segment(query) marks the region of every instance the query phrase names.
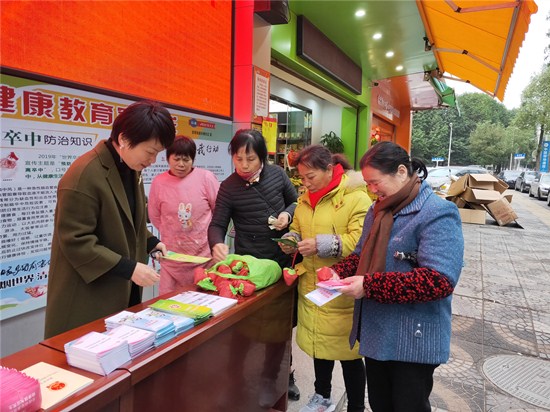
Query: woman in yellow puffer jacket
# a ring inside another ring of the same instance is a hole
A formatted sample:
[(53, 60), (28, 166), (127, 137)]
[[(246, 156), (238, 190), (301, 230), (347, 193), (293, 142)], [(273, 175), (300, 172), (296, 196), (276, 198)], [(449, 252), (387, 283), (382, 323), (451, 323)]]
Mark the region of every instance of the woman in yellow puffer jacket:
[(296, 247), (280, 244), (283, 251), (290, 254), (298, 250), (303, 257), (303, 261), (296, 266), (299, 281), (298, 288), (298, 311), (297, 342), (301, 349), (314, 359), (315, 375), (315, 391), (308, 404), (299, 412), (320, 411), (332, 412), (336, 407), (331, 400), (331, 379), (335, 360), (341, 361), (348, 400), (348, 411), (364, 411), (365, 379), (365, 368), (362, 358), (358, 353), (358, 345), (349, 350), (349, 336), (351, 329), (354, 303), (354, 299), (342, 295), (319, 307), (304, 296), (315, 289), (318, 281), (316, 270), (325, 266), (329, 267), (352, 253), (361, 235), (364, 218), (371, 204), (361, 173), (353, 171), (344, 156), (330, 153), (324, 146), (313, 145), (301, 150), (296, 161), (298, 171), (307, 190), (299, 199), (289, 231), (284, 237), (294, 237), (297, 242)]

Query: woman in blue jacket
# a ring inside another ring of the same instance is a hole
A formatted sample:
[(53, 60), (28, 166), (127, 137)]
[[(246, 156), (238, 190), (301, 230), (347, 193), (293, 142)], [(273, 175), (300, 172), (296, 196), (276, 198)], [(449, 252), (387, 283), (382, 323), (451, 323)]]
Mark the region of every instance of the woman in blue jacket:
[(425, 165), (417, 159), (411, 159), (403, 148), (391, 142), (381, 142), (372, 147), (361, 159), (360, 165), (364, 180), (369, 188), (378, 198), (366, 215), (362, 235), (354, 252), (345, 259), (331, 267), (348, 284), (339, 291), (355, 298), (354, 320), (349, 344), (360, 342), (360, 354), (365, 356), (369, 404), (373, 411), (431, 411), (429, 398), (433, 385), (433, 375), (435, 368), (449, 359), (451, 330), (451, 295), (458, 281), (463, 263), (464, 242), (460, 217), (456, 205), (437, 196), (415, 172), (420, 171), (423, 178), (427, 174)]

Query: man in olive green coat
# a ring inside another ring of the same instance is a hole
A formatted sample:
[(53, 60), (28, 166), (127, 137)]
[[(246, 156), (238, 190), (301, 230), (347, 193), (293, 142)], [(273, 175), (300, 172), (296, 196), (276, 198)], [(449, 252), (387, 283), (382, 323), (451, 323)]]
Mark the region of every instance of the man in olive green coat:
[(155, 162), (157, 154), (173, 142), (175, 129), (169, 112), (156, 102), (137, 102), (125, 109), (115, 120), (110, 140), (100, 141), (97, 146), (77, 159), (59, 182), (48, 284), (45, 336), (47, 338), (124, 309), (141, 301), (141, 287), (151, 285), (158, 281), (159, 275), (147, 265), (149, 251), (166, 253), (166, 247), (146, 229), (146, 204), (141, 172), (146, 167)]

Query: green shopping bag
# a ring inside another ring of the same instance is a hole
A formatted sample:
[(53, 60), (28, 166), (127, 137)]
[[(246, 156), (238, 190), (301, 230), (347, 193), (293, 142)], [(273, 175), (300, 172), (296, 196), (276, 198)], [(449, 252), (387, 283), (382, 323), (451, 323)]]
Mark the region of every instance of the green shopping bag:
[(232, 297), (239, 296), (249, 296), (256, 290), (262, 289), (275, 283), (282, 277), (282, 271), (277, 262), (267, 259), (259, 259), (249, 255), (243, 255), (229, 254), (225, 260), (217, 263), (209, 269), (199, 268), (195, 268), (195, 284), (204, 289), (217, 292), (222, 296)]

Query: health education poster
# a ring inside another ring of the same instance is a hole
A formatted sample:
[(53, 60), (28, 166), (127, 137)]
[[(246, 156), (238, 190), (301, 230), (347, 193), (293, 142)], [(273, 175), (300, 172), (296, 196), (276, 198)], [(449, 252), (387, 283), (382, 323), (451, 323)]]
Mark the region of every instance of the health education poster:
[[(100, 141), (109, 137), (113, 120), (131, 101), (6, 75), (1, 75), (0, 90), (1, 141), (0, 146), (0, 223), (1, 227), (0, 276), (0, 321), (45, 306), (46, 301), (50, 248), (56, 199), (57, 182), (76, 158), (94, 147)], [(211, 170), (221, 182), (232, 172), (231, 160), (228, 154), (228, 144), (232, 135), (232, 126), (230, 121), (198, 116), (180, 111), (170, 109), (178, 133), (196, 139), (197, 151), (195, 166)], [(164, 151), (157, 158), (157, 162), (142, 172), (147, 194), (153, 177), (168, 169)]]

